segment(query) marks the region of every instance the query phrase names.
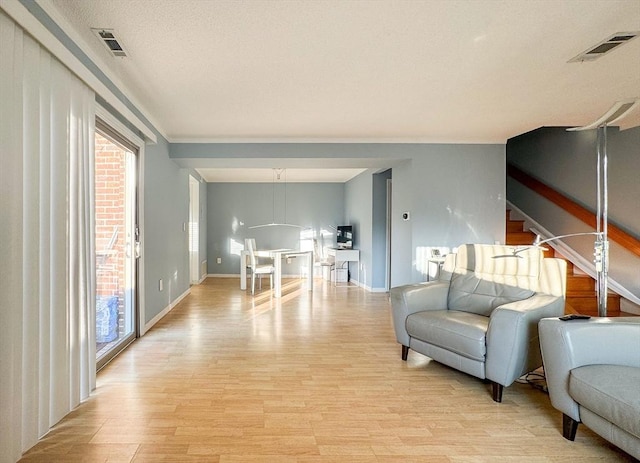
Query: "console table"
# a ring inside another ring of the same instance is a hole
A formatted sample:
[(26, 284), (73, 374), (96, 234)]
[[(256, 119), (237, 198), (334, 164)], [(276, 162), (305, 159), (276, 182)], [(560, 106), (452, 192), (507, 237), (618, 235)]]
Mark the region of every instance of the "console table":
[(327, 251), (328, 256), (332, 257), (335, 262), (334, 276), (332, 279), (334, 284), (337, 284), (337, 272), (341, 265), (345, 262), (359, 262), (359, 250), (350, 249), (334, 248), (329, 248)]

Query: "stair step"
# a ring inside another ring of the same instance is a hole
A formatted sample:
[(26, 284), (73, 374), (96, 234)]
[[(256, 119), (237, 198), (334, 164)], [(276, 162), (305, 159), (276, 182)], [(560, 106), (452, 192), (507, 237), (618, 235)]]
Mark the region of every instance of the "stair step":
[[(598, 310), (598, 302), (594, 292), (593, 294), (580, 296), (567, 294), (566, 302), (578, 313), (595, 316), (597, 316)], [(620, 312), (620, 303), (619, 305), (620, 297), (617, 295), (610, 295), (607, 299), (607, 316), (619, 316)]]
[(531, 245), (535, 238), (535, 235), (530, 232), (521, 231), (523, 232), (511, 232), (506, 235), (506, 244), (511, 245)]
[(574, 264), (568, 260), (566, 258), (562, 257), (567, 263), (567, 273), (568, 277), (571, 276), (581, 277), (584, 275), (578, 275), (574, 274)]
[(578, 313), (578, 311), (571, 305), (569, 301), (565, 300), (565, 314)]
[[(566, 294), (567, 298), (571, 297), (572, 298), (580, 298), (591, 299), (596, 300), (596, 290), (567, 290)], [(620, 296), (616, 294), (611, 292), (609, 294), (609, 298), (617, 298)]]
[[(578, 310), (574, 308), (572, 311), (568, 311), (565, 308), (565, 313), (578, 313), (584, 315), (588, 315), (592, 317), (599, 317), (597, 307), (595, 308), (583, 308)], [(608, 307), (607, 310), (607, 317), (618, 317), (623, 316), (619, 310), (615, 310), (614, 308)], [(570, 305), (566, 306), (570, 308)]]
[(507, 233), (516, 232), (523, 232), (524, 230), (524, 221), (522, 220), (511, 220), (507, 221)]
[(543, 251), (543, 257), (546, 258), (552, 258), (557, 257), (554, 249), (552, 248), (547, 248), (547, 249)]
[(579, 275), (567, 274), (567, 292), (572, 291), (595, 291), (595, 285), (596, 283), (594, 279), (587, 275)]

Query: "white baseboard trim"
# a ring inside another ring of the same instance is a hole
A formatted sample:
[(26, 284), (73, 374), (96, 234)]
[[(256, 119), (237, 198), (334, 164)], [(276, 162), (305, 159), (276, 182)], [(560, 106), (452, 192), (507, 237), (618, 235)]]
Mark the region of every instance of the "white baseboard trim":
[(621, 298), (620, 303), (620, 311), (636, 315), (640, 315), (640, 305), (632, 302), (624, 298)]
[(376, 288), (372, 288), (368, 290), (371, 292), (378, 293), (385, 293), (389, 291), (385, 288), (377, 287)]
[[(369, 286), (360, 283), (359, 281), (352, 278), (350, 282), (366, 290), (366, 291), (378, 293), (383, 292), (388, 292), (388, 289), (379, 287), (373, 288)], [(207, 274), (203, 279), (203, 280), (210, 277), (213, 278), (240, 278), (240, 274)], [(283, 275), (283, 278), (298, 278), (300, 275), (294, 274), (292, 275)], [(319, 275), (314, 277), (314, 279), (319, 279), (323, 278)]]
[(189, 288), (166, 307), (145, 325), (144, 330), (144, 334), (150, 330), (154, 325), (166, 315), (180, 302), (187, 296), (191, 293), (191, 289)]
[[(240, 278), (240, 274), (207, 274), (206, 277), (225, 278)], [(299, 278), (303, 279), (307, 277), (302, 277), (298, 274), (285, 274), (281, 276), (284, 278)], [(321, 276), (314, 276), (314, 278), (318, 278)]]
[(360, 283), (358, 280), (352, 279), (350, 281), (360, 287), (369, 292), (379, 293), (382, 292), (388, 292), (387, 288), (373, 287)]

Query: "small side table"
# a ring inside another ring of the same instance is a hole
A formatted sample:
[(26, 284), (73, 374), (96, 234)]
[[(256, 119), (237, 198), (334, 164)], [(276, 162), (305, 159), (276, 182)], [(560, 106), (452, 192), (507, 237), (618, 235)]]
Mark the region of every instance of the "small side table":
[(434, 278), (440, 277), (439, 276), (440, 272), (445, 261), (445, 256), (434, 256), (427, 259), (427, 281), (430, 281), (430, 266), (432, 263), (436, 265), (436, 274)]

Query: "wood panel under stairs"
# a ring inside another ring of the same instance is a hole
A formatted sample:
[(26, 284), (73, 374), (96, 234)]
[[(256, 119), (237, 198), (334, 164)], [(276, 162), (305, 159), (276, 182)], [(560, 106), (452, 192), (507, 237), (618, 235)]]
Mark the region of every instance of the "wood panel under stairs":
[[(567, 260), (567, 289), (565, 309), (565, 313), (577, 313), (594, 316), (597, 316), (597, 304), (596, 281), (589, 276), (578, 272), (574, 267), (574, 265), (564, 257), (557, 254), (553, 248), (548, 247), (548, 250), (544, 253), (546, 257), (558, 257)], [(511, 220), (509, 210), (506, 211), (506, 244), (511, 245), (530, 245), (534, 240), (537, 235), (524, 229), (524, 220)], [(607, 315), (613, 317), (621, 315), (620, 308), (620, 296), (610, 291), (607, 301)]]

